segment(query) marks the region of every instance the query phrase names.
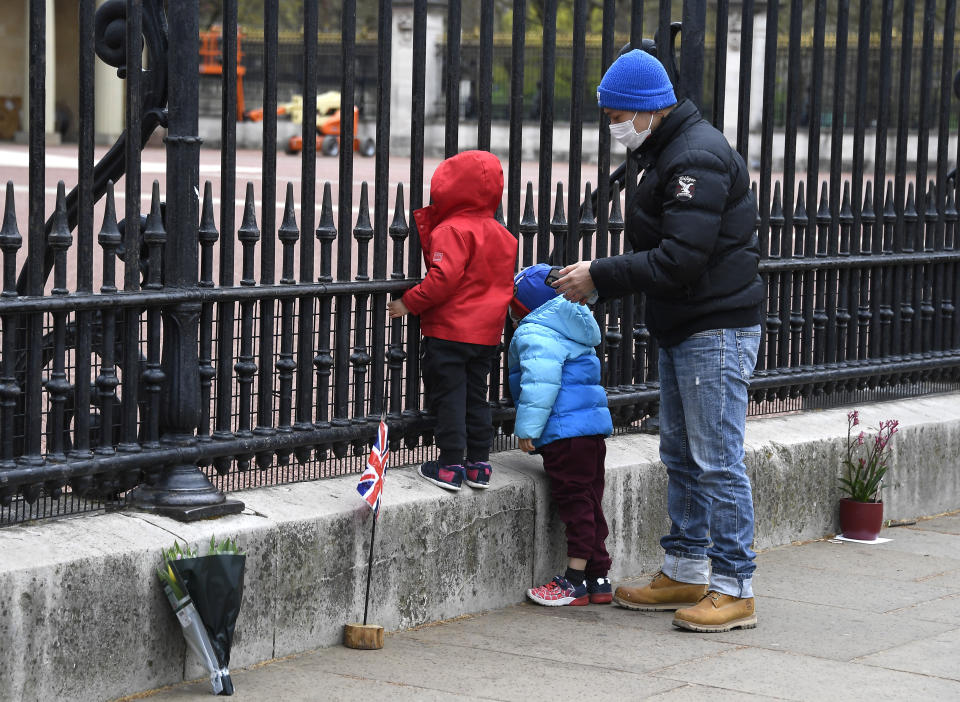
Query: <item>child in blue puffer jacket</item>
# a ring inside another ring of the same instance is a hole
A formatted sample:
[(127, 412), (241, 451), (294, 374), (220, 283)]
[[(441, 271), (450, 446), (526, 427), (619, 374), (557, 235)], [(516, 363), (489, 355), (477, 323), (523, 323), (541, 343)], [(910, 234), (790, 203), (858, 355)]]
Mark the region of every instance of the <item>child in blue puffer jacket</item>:
[(565, 300), (545, 282), (551, 266), (538, 263), (516, 274), (509, 314), (517, 326), (508, 351), (510, 385), (516, 408), (515, 432), (522, 450), (539, 452), (550, 480), (551, 495), (566, 527), (568, 568), (547, 584), (527, 591), (528, 598), (540, 604), (551, 606), (609, 603), (613, 597), (607, 574), (612, 563), (604, 544), (608, 531), (601, 504), (604, 486), (605, 438), (613, 429), (605, 391), (601, 384), (601, 368), (594, 349), (601, 341), (601, 332), (588, 307)]

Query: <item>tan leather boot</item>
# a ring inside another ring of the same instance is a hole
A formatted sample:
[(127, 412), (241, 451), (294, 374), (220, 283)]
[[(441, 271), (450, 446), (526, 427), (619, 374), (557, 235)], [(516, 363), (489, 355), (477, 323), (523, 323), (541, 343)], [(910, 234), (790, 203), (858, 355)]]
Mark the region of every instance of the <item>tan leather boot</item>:
[(749, 629), (757, 627), (757, 620), (753, 598), (739, 598), (710, 590), (695, 606), (677, 610), (673, 620), (673, 625), (685, 629), (701, 632), (726, 632), (736, 628)]
[(675, 581), (668, 577), (662, 571), (655, 575), (650, 583), (643, 587), (618, 587), (615, 592), (613, 600), (618, 605), (628, 609), (644, 611), (658, 611), (675, 610), (680, 608), (694, 606), (707, 592), (707, 584), (694, 584)]

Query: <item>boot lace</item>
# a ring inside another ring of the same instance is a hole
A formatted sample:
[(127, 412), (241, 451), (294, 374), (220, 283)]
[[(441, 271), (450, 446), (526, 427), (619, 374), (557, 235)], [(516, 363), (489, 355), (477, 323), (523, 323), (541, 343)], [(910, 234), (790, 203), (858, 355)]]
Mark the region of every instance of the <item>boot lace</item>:
[(701, 598), (701, 602), (705, 599), (710, 598), (713, 604), (717, 608), (720, 597), (720, 593), (712, 590), (708, 590)]

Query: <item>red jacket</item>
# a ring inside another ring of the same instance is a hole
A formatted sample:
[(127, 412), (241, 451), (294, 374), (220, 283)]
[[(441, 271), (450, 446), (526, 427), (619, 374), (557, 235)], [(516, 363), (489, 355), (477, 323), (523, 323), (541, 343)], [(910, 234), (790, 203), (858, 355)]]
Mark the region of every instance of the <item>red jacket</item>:
[(431, 179), (432, 205), (414, 212), (427, 270), (423, 280), (404, 294), (402, 299), (409, 311), (420, 316), (422, 335), (453, 341), (487, 345), (498, 345), (502, 334), (508, 305), (513, 293), (513, 279), (518, 246), (518, 240), (496, 221), (495, 213), (503, 194), (503, 173), (499, 160), (487, 151), (467, 151), (442, 161)]

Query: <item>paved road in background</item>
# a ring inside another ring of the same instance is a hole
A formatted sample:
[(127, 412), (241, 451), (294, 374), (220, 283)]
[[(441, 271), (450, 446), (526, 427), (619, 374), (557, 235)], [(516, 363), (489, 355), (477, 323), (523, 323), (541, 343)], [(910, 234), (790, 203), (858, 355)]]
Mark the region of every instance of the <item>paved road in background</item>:
[[(27, 146), (0, 142), (0, 183), (5, 187), (8, 180), (14, 184), (16, 218), (24, 244), (17, 256), (17, 270), (21, 269), (26, 253), (29, 213), (29, 163)], [(262, 151), (246, 149), (236, 151), (235, 228), (239, 228), (242, 221), (247, 184), (253, 185), (257, 227), (263, 226), (262, 186)], [(44, 213), (48, 218), (55, 207), (58, 180), (63, 180), (67, 193), (77, 184), (77, 146), (72, 144), (46, 148), (45, 196)], [(286, 183), (293, 184), (297, 224), (302, 228), (302, 168), (300, 155), (288, 155), (280, 151), (277, 155), (277, 189), (274, 230), (279, 228), (283, 217)], [(161, 201), (166, 199), (166, 153), (163, 147), (148, 147), (142, 151), (141, 212), (146, 215), (150, 209), (152, 182), (159, 181)], [(314, 182), (315, 224), (319, 221), (325, 184), (330, 182), (334, 221), (339, 230), (339, 159), (319, 156), (316, 161), (317, 168)], [(406, 217), (409, 223), (410, 187), (410, 158), (394, 157), (389, 160), (387, 204), (387, 223), (393, 220), (397, 199), (397, 185), (403, 183), (402, 200)], [(354, 160), (350, 228), (354, 226), (358, 217), (362, 184), (367, 183), (371, 220), (374, 216), (375, 159), (356, 156)], [(211, 182), (216, 224), (222, 227), (220, 150), (200, 149), (200, 173), (201, 191), (206, 181)], [(424, 183), (423, 203), (429, 202), (429, 181), (441, 158), (424, 158), (422, 163)], [(524, 161), (521, 165), (521, 180), (525, 189), (527, 181), (539, 182), (539, 163)], [(115, 185), (115, 196), (118, 218), (124, 218), (125, 199), (125, 182), (122, 178)], [(568, 181), (568, 163), (559, 162), (552, 165), (553, 194), (556, 181)], [(74, 290), (76, 245), (68, 253), (68, 288)], [(103, 223), (104, 198), (95, 207), (93, 230), (95, 239)], [(596, 166), (583, 163), (582, 181), (596, 182)], [(98, 246), (95, 255), (95, 290), (98, 286), (102, 254)], [(98, 146), (94, 159), (99, 159), (107, 149)], [(236, 256), (237, 279), (241, 269), (241, 256)], [(505, 173), (508, 166), (506, 160), (502, 160)], [(258, 249), (256, 269), (260, 270)], [(565, 194), (566, 210), (570, 204)], [(538, 190), (534, 187), (535, 203)]]
[[(26, 233), (28, 183), (28, 150), (26, 146), (0, 142), (0, 183), (14, 182), (18, 221), (22, 233)], [(45, 211), (48, 216), (54, 207), (58, 180), (64, 180), (67, 192), (77, 183), (77, 146), (72, 144), (46, 148)], [(262, 151), (241, 148), (237, 153), (236, 163), (238, 227), (247, 183), (254, 185), (258, 219), (261, 213)], [(142, 153), (142, 211), (148, 211), (152, 181), (158, 180), (163, 198), (166, 190), (166, 153), (163, 147), (146, 147)], [(277, 205), (278, 227), (283, 208), (283, 201), (286, 184), (292, 182), (298, 212), (301, 199), (301, 159), (299, 155), (289, 155), (279, 151), (276, 160), (278, 199)], [(315, 193), (318, 217), (325, 182), (331, 184), (334, 208), (338, 207), (339, 159), (321, 156), (316, 159)], [(391, 217), (398, 183), (404, 183), (404, 202), (409, 207), (410, 158), (393, 156), (389, 161), (388, 187)], [(218, 219), (220, 199), (220, 150), (200, 149), (200, 173), (201, 185), (208, 179), (212, 184)], [(359, 203), (361, 184), (367, 182), (373, 207), (375, 159), (355, 156), (353, 163), (353, 208), (355, 217)], [(442, 158), (423, 158), (424, 186), (424, 202), (428, 201), (430, 177)], [(521, 165), (521, 178), (524, 188), (528, 180), (535, 183), (539, 180), (539, 163), (524, 161)], [(558, 162), (553, 165), (552, 181), (568, 180), (568, 163)], [(116, 183), (118, 216), (122, 217), (124, 179)], [(582, 179), (596, 181), (596, 165), (584, 163)], [(102, 222), (101, 208), (95, 217), (95, 230)], [(106, 152), (106, 148), (97, 147), (95, 161)], [(502, 163), (506, 173), (509, 164), (503, 158)]]
[[(29, 163), (27, 146), (0, 142), (0, 184), (14, 183), (16, 218), (25, 244), (17, 254), (17, 270), (21, 268), (25, 259), (28, 224)], [(236, 185), (234, 197), (235, 229), (241, 227), (247, 184), (253, 185), (257, 227), (263, 226), (262, 186), (262, 150), (241, 149), (236, 152)], [(77, 147), (74, 143), (46, 148), (45, 196), (44, 213), (48, 218), (54, 209), (58, 181), (63, 180), (67, 193), (77, 182)], [(297, 224), (302, 228), (302, 167), (300, 155), (289, 155), (280, 150), (276, 155), (277, 185), (274, 231), (282, 224), (286, 183), (293, 184)], [(141, 213), (149, 213), (152, 183), (158, 180), (161, 200), (166, 200), (166, 153), (163, 147), (149, 146), (142, 151), (141, 198)], [(314, 181), (315, 225), (319, 220), (325, 183), (330, 183), (334, 221), (338, 230), (343, 228), (339, 216), (339, 162), (337, 158), (318, 156)], [(349, 219), (351, 230), (357, 221), (362, 185), (367, 183), (371, 221), (375, 224), (374, 180), (376, 160), (356, 155), (353, 162), (351, 213)], [(386, 222), (392, 222), (397, 202), (397, 185), (403, 184), (403, 209), (409, 223), (410, 186), (410, 157), (390, 157), (388, 172)], [(222, 228), (220, 151), (216, 149), (200, 149), (200, 171), (201, 191), (206, 181), (211, 183), (217, 228)], [(524, 199), (528, 182), (532, 184), (534, 215), (539, 218), (538, 202), (540, 175), (538, 161), (523, 161), (520, 167), (520, 181)], [(569, 181), (569, 163), (559, 161), (552, 164), (549, 217), (554, 215), (557, 183)], [(429, 202), (429, 180), (442, 158), (432, 157), (422, 159), (424, 184), (423, 203)], [(594, 190), (597, 182), (597, 165), (584, 161), (581, 165), (581, 190), (589, 182)], [(116, 202), (119, 218), (123, 218), (125, 205), (123, 178), (116, 183)], [(68, 253), (68, 289), (74, 289), (76, 245)], [(93, 228), (94, 239), (102, 226), (104, 203), (102, 198), (95, 208)], [(95, 253), (94, 290), (99, 288), (102, 254), (97, 246)], [(572, 208), (570, 195), (564, 187), (563, 212), (568, 221), (576, 209)], [(235, 277), (239, 280), (242, 264), (241, 257), (237, 255)], [(106, 147), (98, 147), (94, 156), (98, 160), (106, 151)], [(795, 173), (798, 184), (806, 177), (805, 171)], [(276, 273), (279, 278), (281, 262), (278, 255)], [(829, 172), (820, 172), (821, 179), (829, 179)], [(808, 211), (813, 212), (817, 208), (808, 201)], [(507, 174), (508, 160), (500, 159)], [(782, 173), (773, 172), (774, 180), (782, 178)], [(214, 247), (215, 262), (219, 254), (219, 247)], [(258, 246), (256, 269), (260, 270)], [(759, 171), (753, 171), (752, 178), (759, 178)], [(392, 257), (392, 246), (388, 246), (388, 257)], [(319, 246), (314, 253), (319, 258)]]
[[(672, 628), (670, 614), (633, 612), (610, 605), (549, 608), (526, 604), (388, 635), (382, 651), (356, 651), (337, 646), (232, 672), (238, 702), (338, 700), (654, 700), (669, 701), (782, 700), (851, 701), (960, 700), (960, 512), (881, 532), (890, 542), (877, 545), (821, 541), (778, 548), (759, 554), (756, 581), (758, 628), (721, 634), (700, 634)], [(210, 682), (200, 680), (142, 695), (153, 702), (210, 699)]]

